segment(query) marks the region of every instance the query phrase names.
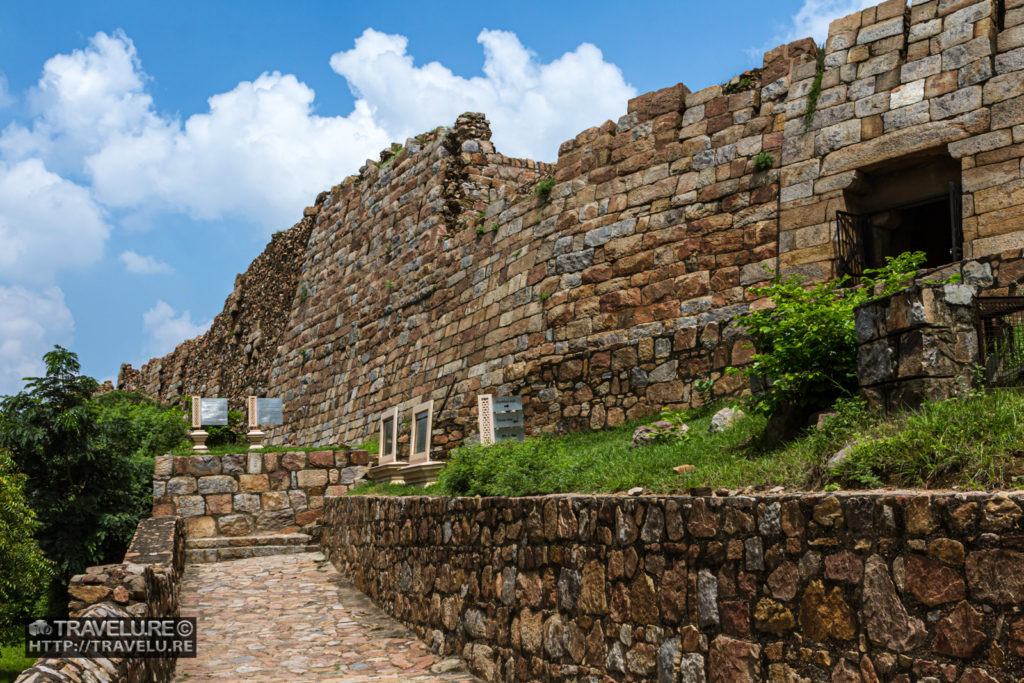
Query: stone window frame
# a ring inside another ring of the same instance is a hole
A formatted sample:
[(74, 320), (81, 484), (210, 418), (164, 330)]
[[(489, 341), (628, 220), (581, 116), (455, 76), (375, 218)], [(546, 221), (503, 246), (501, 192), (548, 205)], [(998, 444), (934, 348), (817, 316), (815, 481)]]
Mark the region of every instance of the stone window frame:
[[(382, 412), (378, 421), (379, 425), (379, 440), (378, 463), (385, 464), (397, 462), (398, 454), (399, 416), (399, 407), (395, 406)], [(392, 447), (390, 454), (387, 454), (385, 439), (385, 423), (389, 421), (392, 423), (391, 437)]]
[[(409, 460), (410, 464), (430, 461), (430, 457), (433, 414), (433, 400), (428, 400), (413, 407), (411, 423)], [(425, 412), (427, 414), (426, 423), (426, 438), (425, 449), (421, 451), (417, 451), (416, 447), (417, 425), (417, 417)]]

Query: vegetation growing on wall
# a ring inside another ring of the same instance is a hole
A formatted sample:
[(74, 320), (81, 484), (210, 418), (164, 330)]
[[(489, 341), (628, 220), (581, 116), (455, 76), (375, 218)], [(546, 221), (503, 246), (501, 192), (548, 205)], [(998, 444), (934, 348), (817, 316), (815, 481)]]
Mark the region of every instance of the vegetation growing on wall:
[(876, 295), (890, 294), (906, 286), (926, 257), (923, 252), (908, 252), (894, 258), (889, 256), (885, 267), (866, 271), (858, 285), (850, 286), (849, 277), (808, 285), (804, 276), (794, 275), (773, 281), (769, 285), (754, 289), (753, 294), (771, 299), (773, 307), (751, 311), (737, 318), (752, 340), (756, 352), (750, 364), (741, 370), (730, 368), (730, 372), (739, 372), (763, 386), (763, 390), (752, 395), (746, 403), (748, 408), (771, 416), (789, 414), (798, 420), (812, 412), (829, 408), (838, 398), (854, 394), (858, 388), (857, 365), (857, 341), (854, 324), (854, 308)]
[(823, 45), (818, 47), (816, 54), (816, 74), (813, 82), (807, 95), (807, 104), (804, 116), (804, 130), (809, 130), (812, 121), (816, 110), (818, 99), (820, 98), (825, 68), (824, 60), (825, 58), (825, 50)]
[(540, 181), (537, 185), (534, 192), (535, 196), (543, 200), (547, 200), (555, 184), (555, 178), (547, 178), (547, 179)]

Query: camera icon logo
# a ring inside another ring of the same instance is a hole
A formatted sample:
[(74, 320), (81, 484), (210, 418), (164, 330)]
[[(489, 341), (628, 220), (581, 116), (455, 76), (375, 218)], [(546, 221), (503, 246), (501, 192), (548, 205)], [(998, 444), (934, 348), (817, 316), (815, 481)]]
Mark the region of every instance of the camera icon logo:
[(40, 619), (29, 624), (28, 627), (29, 635), (34, 636), (51, 635), (53, 632), (53, 628), (46, 620)]

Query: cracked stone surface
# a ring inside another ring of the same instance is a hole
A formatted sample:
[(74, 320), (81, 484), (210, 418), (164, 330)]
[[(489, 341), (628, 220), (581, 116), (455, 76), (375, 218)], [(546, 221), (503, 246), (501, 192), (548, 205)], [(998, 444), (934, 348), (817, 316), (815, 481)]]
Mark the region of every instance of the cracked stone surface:
[(182, 582), (181, 614), (198, 617), (198, 658), (179, 660), (174, 681), (221, 680), (271, 681), (290, 680), (319, 681), (436, 681), (459, 682), (478, 681), (466, 672), (460, 660), (436, 657), (412, 632), (375, 606), (369, 599), (344, 580), (319, 552), (249, 558), (217, 563), (188, 565)]

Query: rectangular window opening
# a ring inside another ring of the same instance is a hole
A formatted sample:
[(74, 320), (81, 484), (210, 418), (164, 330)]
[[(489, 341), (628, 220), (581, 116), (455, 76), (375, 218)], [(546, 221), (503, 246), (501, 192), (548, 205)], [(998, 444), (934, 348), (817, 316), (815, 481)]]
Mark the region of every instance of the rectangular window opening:
[(379, 431), (380, 437), (378, 463), (383, 464), (396, 462), (397, 458), (397, 450), (398, 422), (399, 411), (397, 407), (388, 410), (381, 414)]
[(861, 173), (862, 183), (844, 193), (847, 211), (836, 211), (836, 235), (839, 274), (858, 279), (865, 269), (883, 267), (886, 259), (910, 251), (923, 251), (927, 256), (923, 267), (934, 268), (963, 258), (962, 197), (959, 163), (946, 154), (905, 159)]
[(410, 438), (410, 455), (409, 460), (410, 464), (429, 461), (430, 457), (432, 422), (433, 401), (431, 400), (413, 407), (412, 431)]

